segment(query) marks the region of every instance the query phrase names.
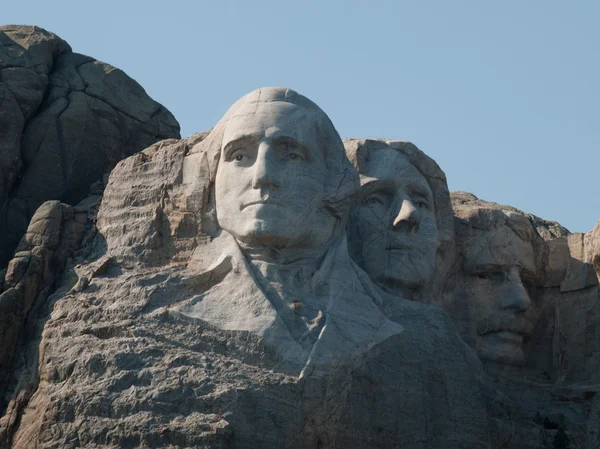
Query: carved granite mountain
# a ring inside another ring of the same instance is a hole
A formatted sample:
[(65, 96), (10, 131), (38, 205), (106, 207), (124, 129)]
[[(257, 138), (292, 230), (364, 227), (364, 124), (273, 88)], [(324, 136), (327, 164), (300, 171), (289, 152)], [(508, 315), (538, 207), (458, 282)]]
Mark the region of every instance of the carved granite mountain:
[(179, 136), (179, 125), (169, 111), (149, 97), (141, 86), (120, 70), (90, 57), (72, 52), (71, 47), (56, 35), (34, 26), (9, 25), (0, 27), (0, 212), (0, 267), (5, 266), (26, 229), (30, 219), (41, 204), (49, 200), (57, 200), (74, 205), (86, 196), (91, 185), (102, 178), (120, 160), (162, 139)]
[(0, 104), (2, 232), (16, 242), (1, 240), (8, 264), (0, 273), (0, 447), (120, 447), (285, 448), (536, 449), (571, 447), (600, 448), (600, 296), (600, 223), (588, 234), (571, 233), (556, 223), (461, 192), (449, 193), (442, 168), (409, 142), (379, 139), (341, 139), (325, 114), (311, 101), (288, 88), (262, 88), (240, 99), (212, 130), (179, 140), (176, 120), (122, 72), (73, 52), (61, 39), (36, 27), (2, 27), (0, 34), (0, 84), (4, 100)]
[[(218, 164), (231, 164), (227, 169), (251, 170), (230, 154), (236, 146), (221, 148), (225, 129), (233, 139), (245, 138), (231, 131), (225, 120), (210, 133), (159, 143), (117, 164), (108, 182), (96, 224), (88, 220), (88, 234), (71, 268), (60, 278), (59, 287), (35, 313), (24, 346), (14, 363), (5, 396), (5, 411), (0, 423), (9, 447), (156, 447), (265, 448), (269, 447), (394, 448), (486, 448), (490, 447), (484, 394), (478, 389), (483, 373), (476, 357), (461, 340), (441, 308), (398, 298), (391, 321), (378, 308), (379, 293), (347, 255), (344, 226), (333, 227), (335, 238), (316, 248), (320, 254), (303, 249), (282, 257), (286, 248), (267, 247), (278, 260), (251, 259), (261, 248), (244, 246), (220, 227), (224, 211), (216, 220), (214, 200), (222, 197)], [(322, 150), (335, 171), (328, 180), (327, 213), (346, 214), (359, 181), (344, 154), (343, 143), (324, 114), (300, 95), (285, 89), (266, 89), (250, 94), (239, 106), (242, 113), (262, 102), (268, 112), (261, 120), (274, 120), (287, 134), (283, 147), (269, 141), (262, 147), (284, 152), (294, 135), (301, 135), (311, 146), (297, 152), (303, 156), (277, 159), (280, 164), (290, 164), (290, 173), (301, 173), (302, 164), (326, 164), (318, 155)], [(287, 292), (285, 283), (296, 281), (286, 273), (297, 274), (306, 286)], [(316, 319), (302, 320), (303, 309), (319, 308)], [(305, 200), (287, 188), (290, 203)], [(262, 281), (251, 263), (271, 275)], [(208, 307), (191, 309), (183, 306), (207, 301)], [(232, 233), (246, 221), (226, 223)], [(316, 129), (332, 140), (311, 138)], [(213, 246), (226, 238), (225, 252)], [(294, 134), (295, 125), (303, 126), (304, 134)], [(259, 183), (278, 183), (267, 175)], [(303, 222), (303, 230), (315, 223)], [(316, 263), (313, 271), (306, 260)]]
[[(217, 230), (213, 209), (205, 206), (210, 187), (208, 160), (194, 149), (207, 135), (203, 132), (183, 141), (173, 140), (159, 143), (121, 162), (113, 172), (104, 200), (98, 231), (94, 223), (98, 197), (91, 197), (71, 213), (68, 207), (49, 202), (38, 211), (20, 253), (16, 254), (6, 279), (5, 291), (26, 292), (27, 279), (37, 279), (41, 286), (53, 285), (53, 278), (31, 268), (40, 264), (22, 263), (29, 254), (42, 256), (31, 260), (48, 261), (48, 254), (71, 254), (78, 232), (63, 233), (90, 211), (87, 235), (75, 260), (80, 264), (61, 275), (57, 291), (31, 314), (28, 339), (13, 369), (1, 423), (8, 447), (54, 446), (61, 447), (117, 447), (121, 446), (190, 447), (233, 447), (243, 440), (246, 447), (273, 447), (288, 437), (305, 447), (352, 447), (349, 438), (361, 447), (388, 447), (403, 438), (429, 438), (423, 447), (435, 447), (435, 432), (444, 438), (444, 415), (464, 416), (465, 410), (439, 408), (447, 394), (465, 394), (464, 385), (448, 384), (448, 352), (431, 345), (425, 352), (411, 353), (410, 348), (424, 345), (411, 340), (382, 347), (359, 364), (326, 379), (310, 378), (298, 382), (298, 378), (268, 370), (277, 359), (260, 341), (249, 335), (241, 338), (160, 310), (162, 306), (192, 293), (205, 283), (220, 282), (218, 266), (213, 279), (185, 276), (185, 269), (195, 248), (203, 246)], [(582, 447), (597, 448), (599, 408), (595, 390), (584, 382), (556, 386), (536, 380), (482, 379), (474, 362), (471, 369), (464, 372), (462, 381), (475, 373), (476, 383), (482, 385), (481, 398), (469, 404), (477, 411), (477, 401), (487, 400), (487, 415), (468, 417), (473, 429), (483, 430), (492, 448), (551, 448), (559, 427), (565, 428), (572, 443)], [(405, 307), (406, 325), (430, 343), (433, 329), (443, 334), (442, 319), (425, 326), (419, 322), (421, 314), (417, 303), (413, 311)], [(598, 259), (598, 227), (583, 238), (589, 263)], [(430, 394), (415, 397), (415, 374), (426, 375)], [(186, 168), (197, 167), (201, 166), (193, 184), (184, 183)], [(403, 384), (408, 388), (395, 404), (390, 393)], [(573, 333), (572, 355), (585, 354)], [(390, 370), (390, 350), (398, 361), (407, 360)], [(398, 434), (399, 420), (413, 430)], [(371, 400), (378, 405), (376, 413), (363, 405)], [(39, 300), (53, 289), (39, 288)], [(568, 317), (569, 305), (556, 302)], [(578, 365), (572, 365), (572, 373), (578, 375)], [(585, 296), (598, 291), (582, 290)]]

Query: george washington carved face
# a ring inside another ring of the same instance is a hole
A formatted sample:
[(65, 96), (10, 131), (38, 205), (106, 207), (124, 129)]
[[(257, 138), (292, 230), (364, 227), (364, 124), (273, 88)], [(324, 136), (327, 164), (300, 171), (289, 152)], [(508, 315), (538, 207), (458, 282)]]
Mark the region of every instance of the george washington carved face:
[(317, 248), (325, 244), (334, 234), (336, 229), (344, 229), (340, 222), (347, 218), (350, 201), (346, 200), (347, 205), (340, 207), (346, 197), (353, 197), (358, 187), (358, 176), (346, 157), (341, 140), (328, 118), (314, 103), (290, 90), (271, 88), (254, 92), (239, 105), (234, 105), (224, 124), (215, 184), (215, 197), (217, 216), (220, 226), (246, 245), (281, 249), (288, 248)]

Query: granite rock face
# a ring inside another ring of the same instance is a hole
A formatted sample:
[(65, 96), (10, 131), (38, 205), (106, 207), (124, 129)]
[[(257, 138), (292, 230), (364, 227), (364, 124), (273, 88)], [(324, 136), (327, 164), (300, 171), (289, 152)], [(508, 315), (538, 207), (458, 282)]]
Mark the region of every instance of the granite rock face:
[[(317, 106), (289, 89), (263, 89), (243, 98), (210, 133), (159, 143), (117, 164), (108, 181), (96, 223), (89, 217), (87, 236), (55, 291), (47, 300), (47, 315), (37, 320), (18, 362), (14, 364), (5, 399), (6, 411), (0, 421), (9, 447), (250, 447), (393, 448), (491, 448), (483, 370), (474, 353), (462, 342), (442, 308), (405, 300), (380, 289), (348, 258), (344, 223), (360, 186), (335, 129)], [(332, 170), (314, 219), (294, 224), (296, 196), (307, 172), (318, 177), (320, 169)], [(248, 175), (248, 184), (240, 183), (239, 201), (255, 201), (248, 196), (258, 194), (265, 207), (247, 210), (245, 220), (237, 222), (235, 208), (219, 207), (231, 179), (241, 180)], [(310, 250), (296, 234), (316, 225), (314, 238), (327, 240)], [(283, 192), (291, 209), (262, 214)], [(290, 226), (284, 229), (262, 221), (279, 218)], [(287, 176), (279, 177), (278, 164), (289, 164)], [(339, 226), (320, 226), (327, 217), (328, 213)], [(238, 177), (219, 178), (230, 170), (241, 170)], [(257, 220), (252, 232), (246, 233), (251, 220)], [(247, 109), (270, 112), (245, 115)], [(252, 123), (252, 134), (239, 126)]]
[(543, 432), (563, 432), (571, 442), (571, 447), (599, 448), (597, 396), (600, 391), (600, 299), (596, 266), (598, 258), (598, 226), (588, 234), (572, 234), (559, 225), (522, 212), (514, 208), (484, 201), (464, 192), (453, 192), (451, 196), (455, 212), (456, 252), (455, 270), (446, 281), (452, 288), (438, 299), (452, 318), (462, 336), (477, 352), (502, 395), (502, 409), (513, 409), (512, 418), (495, 418), (499, 434), (514, 447), (553, 447), (555, 435), (544, 435)]
[[(538, 376), (545, 376), (555, 382), (599, 382), (598, 359), (600, 355), (600, 325), (598, 321), (598, 225), (588, 234), (570, 233), (559, 225), (509, 207), (481, 200), (471, 194), (452, 192), (452, 198), (456, 220), (456, 259), (454, 277), (446, 281), (454, 287), (450, 294), (441, 297), (466, 341), (477, 347), (476, 336), (502, 329), (516, 331), (524, 340), (523, 350), (527, 353), (518, 365), (531, 376), (535, 370)], [(482, 310), (492, 304), (499, 317), (492, 317)], [(484, 307), (477, 313), (475, 307)], [(480, 315), (482, 320), (478, 323), (476, 317)]]
[(524, 341), (530, 340), (536, 321), (532, 296), (541, 276), (539, 265), (543, 241), (527, 217), (516, 212), (485, 207), (481, 203), (456, 206), (454, 210), (457, 217), (456, 234), (457, 260), (455, 265), (457, 270), (454, 290), (445, 305), (465, 340), (474, 347), (482, 359), (505, 364), (519, 366), (525, 364)]
[[(34, 67), (39, 84), (22, 77), (1, 79), (12, 91), (0, 112), (8, 117), (2, 163), (6, 217), (7, 236), (23, 221), (21, 241), (7, 252), (8, 267), (0, 273), (0, 448), (144, 447), (265, 448), (485, 448), (543, 449), (600, 447), (600, 328), (599, 324), (600, 223), (588, 234), (572, 234), (559, 224), (461, 192), (450, 193), (441, 167), (410, 142), (381, 139), (341, 139), (327, 116), (315, 103), (288, 88), (261, 88), (239, 99), (212, 130), (180, 140), (175, 120), (120, 71), (72, 52), (60, 38), (37, 28), (5, 27), (2, 36), (16, 67)], [(58, 163), (58, 180), (42, 169)]]
[(0, 28), (0, 211), (0, 233), (4, 236), (0, 243), (0, 266), (5, 266), (26, 229), (29, 221), (39, 206), (46, 201), (55, 200), (74, 205), (87, 196), (90, 186), (101, 179), (120, 160), (162, 139), (179, 136), (179, 125), (170, 112), (150, 98), (142, 87), (120, 70), (87, 56), (73, 53), (69, 45), (57, 36), (38, 27), (9, 25)]

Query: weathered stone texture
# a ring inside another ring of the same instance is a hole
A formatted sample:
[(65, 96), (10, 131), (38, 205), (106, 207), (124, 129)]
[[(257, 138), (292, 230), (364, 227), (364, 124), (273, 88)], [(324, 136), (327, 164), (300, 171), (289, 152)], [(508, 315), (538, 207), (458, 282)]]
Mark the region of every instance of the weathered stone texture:
[(385, 139), (344, 139), (346, 154), (360, 174), (361, 190), (353, 208), (349, 224), (349, 248), (356, 263), (368, 273), (373, 282), (380, 284), (406, 298), (428, 303), (432, 302), (440, 295), (454, 257), (454, 221), (452, 207), (445, 174), (435, 162), (410, 142)]
[(37, 27), (19, 26), (0, 26), (0, 143), (0, 232), (4, 236), (0, 243), (0, 266), (7, 262), (37, 208), (45, 201), (58, 200), (74, 205), (87, 195), (90, 185), (98, 180), (120, 160), (162, 139), (179, 136), (179, 126), (169, 111), (149, 97), (142, 87), (120, 70), (89, 57), (72, 52), (68, 44), (55, 35)]
[[(407, 448), (489, 448), (489, 435), (484, 396), (478, 387), (484, 376), (478, 360), (458, 336), (446, 314), (438, 307), (392, 298), (388, 319), (376, 306), (380, 294), (348, 258), (342, 238), (326, 256), (334, 260), (331, 276), (308, 280), (319, 289), (305, 289), (276, 320), (292, 317), (297, 306), (329, 293), (334, 308), (323, 309), (329, 326), (317, 334), (307, 361), (299, 345), (285, 352), (269, 334), (275, 330), (285, 337), (286, 328), (273, 322), (258, 332), (244, 327), (255, 318), (272, 314), (273, 307), (263, 298), (277, 291), (288, 301), (284, 290), (269, 290), (274, 278), (286, 282), (285, 271), (260, 285), (240, 259), (221, 259), (211, 252), (210, 236), (226, 232), (216, 227), (213, 187), (215, 159), (206, 149), (219, 140), (201, 134), (184, 141), (169, 141), (154, 146), (119, 163), (110, 176), (98, 216), (97, 227), (91, 227), (73, 267), (63, 276), (55, 293), (47, 299), (48, 315), (25, 351), (25, 361), (13, 370), (14, 378), (2, 424), (11, 447), (164, 447), (259, 448), (285, 446), (292, 448), (392, 448), (400, 442)], [(177, 311), (179, 305), (199, 295), (221, 294), (220, 311), (240, 320), (224, 323), (212, 322), (209, 315), (196, 316)], [(202, 271), (203, 264), (215, 256), (216, 263)], [(344, 156), (340, 139), (335, 150)], [(337, 202), (337, 207), (348, 208), (350, 203)]]
[(525, 216), (530, 219), (534, 227), (538, 233), (544, 240), (548, 240), (559, 237), (566, 237), (571, 233), (559, 223), (553, 221), (549, 221), (534, 215), (522, 211), (511, 206), (503, 205), (497, 203), (481, 200), (471, 193), (458, 191), (450, 192), (452, 207), (459, 207), (466, 204), (475, 207), (481, 206), (500, 210), (504, 210), (518, 213)]
[[(456, 239), (457, 257), (456, 270), (450, 283), (455, 287), (442, 298), (442, 302), (453, 318), (462, 335), (483, 356), (485, 369), (497, 383), (497, 390), (503, 394), (496, 402), (505, 410), (513, 410), (509, 416), (494, 418), (499, 440), (511, 447), (552, 447), (559, 432), (566, 432), (572, 447), (593, 448), (600, 447), (597, 431), (597, 397), (600, 392), (600, 299), (597, 273), (593, 264), (597, 259), (597, 227), (588, 234), (570, 233), (559, 225), (519, 211), (514, 208), (484, 201), (464, 192), (451, 193), (456, 217)], [(493, 329), (517, 329), (524, 335), (518, 364), (494, 356), (506, 356), (507, 340), (496, 339), (497, 351), (492, 351), (465, 330), (471, 328), (482, 334), (486, 327), (476, 326), (479, 319)], [(502, 229), (502, 220), (508, 225), (516, 213), (522, 225)], [(496, 412), (493, 406), (490, 415), (494, 416)], [(515, 272), (507, 276), (509, 268)]]
[(548, 449), (567, 435), (573, 448), (600, 448), (600, 394), (600, 223), (588, 234), (571, 233), (557, 223), (462, 192), (449, 193), (444, 172), (411, 142), (377, 139), (341, 139), (323, 111), (305, 97), (287, 88), (262, 88), (240, 99), (212, 130), (179, 140), (176, 120), (121, 71), (72, 51), (59, 37), (35, 27), (0, 27), (0, 138), (0, 229), (7, 266), (0, 271), (0, 448), (146, 447), (269, 448)]

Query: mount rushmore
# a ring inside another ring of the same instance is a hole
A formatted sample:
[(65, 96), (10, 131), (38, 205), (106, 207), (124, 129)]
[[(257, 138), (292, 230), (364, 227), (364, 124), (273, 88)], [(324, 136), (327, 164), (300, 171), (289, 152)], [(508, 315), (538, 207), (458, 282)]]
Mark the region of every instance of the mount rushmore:
[(291, 88), (260, 88), (239, 99), (213, 128), (181, 140), (175, 118), (121, 70), (74, 52), (61, 38), (35, 26), (0, 27), (0, 141), (1, 272), (0, 282), (0, 448), (144, 447), (267, 448), (600, 448), (600, 297), (600, 223), (588, 234), (572, 233), (557, 223), (462, 192), (449, 192), (443, 169), (411, 142), (386, 139), (342, 139), (323, 109)]

